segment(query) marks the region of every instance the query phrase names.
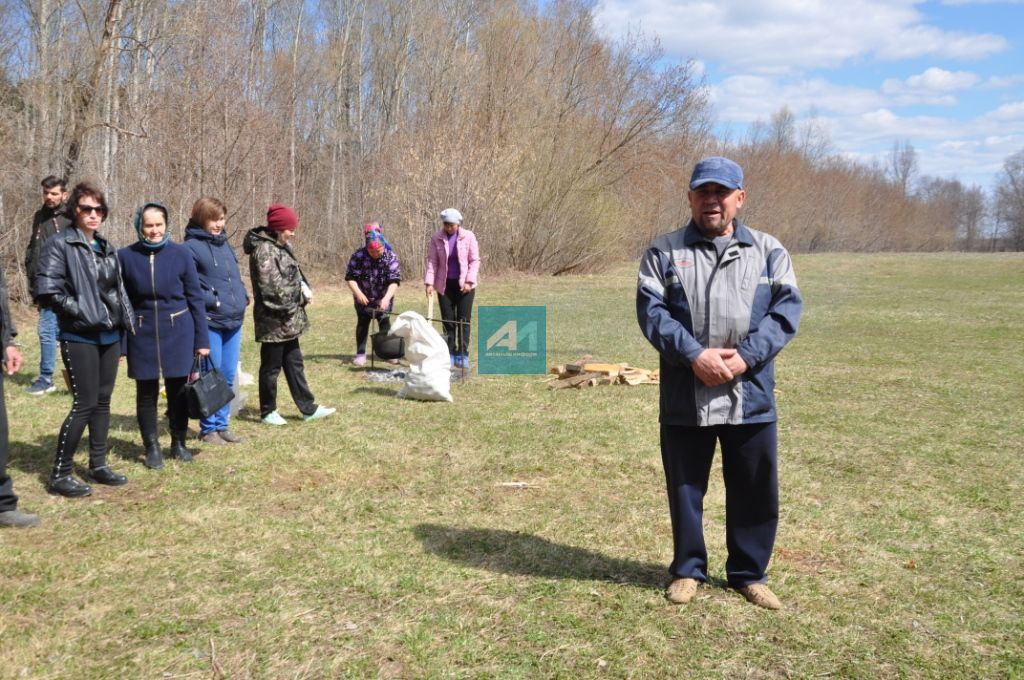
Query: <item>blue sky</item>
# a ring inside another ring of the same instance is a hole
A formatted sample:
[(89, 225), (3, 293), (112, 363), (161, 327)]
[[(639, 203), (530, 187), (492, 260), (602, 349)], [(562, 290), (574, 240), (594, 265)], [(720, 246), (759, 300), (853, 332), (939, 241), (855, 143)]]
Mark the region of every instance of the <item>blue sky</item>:
[(710, 85), (718, 133), (740, 139), (755, 120), (767, 121), (781, 106), (788, 106), (800, 121), (814, 117), (839, 153), (867, 161), (886, 157), (895, 141), (909, 141), (917, 150), (921, 172), (991, 189), (1006, 157), (1024, 147), (1024, 0), (716, 0), (599, 0), (595, 11), (601, 32), (612, 40), (623, 37), (630, 29), (657, 36), (668, 60), (695, 60)]

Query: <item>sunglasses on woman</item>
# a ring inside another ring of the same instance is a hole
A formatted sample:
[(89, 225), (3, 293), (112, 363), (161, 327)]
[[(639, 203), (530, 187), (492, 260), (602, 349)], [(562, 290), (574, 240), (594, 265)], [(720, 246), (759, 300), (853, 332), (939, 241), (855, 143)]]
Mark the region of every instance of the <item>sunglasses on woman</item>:
[(101, 216), (105, 216), (107, 212), (106, 206), (98, 205), (77, 204), (77, 210), (84, 214), (89, 214), (94, 212)]

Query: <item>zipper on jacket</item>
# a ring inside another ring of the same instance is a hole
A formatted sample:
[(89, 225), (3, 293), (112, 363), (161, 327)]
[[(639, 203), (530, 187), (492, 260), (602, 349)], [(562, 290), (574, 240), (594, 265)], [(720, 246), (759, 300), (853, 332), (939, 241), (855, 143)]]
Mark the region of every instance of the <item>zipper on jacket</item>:
[(176, 312), (171, 313), (169, 316), (172, 328), (173, 328), (174, 324), (176, 318), (189, 311), (187, 307), (186, 309), (180, 310)]
[(100, 305), (103, 310), (106, 317), (107, 325), (113, 328), (112, 320), (110, 316), (110, 312), (103, 300), (103, 296), (99, 286), (99, 275), (98, 271), (99, 267), (98, 260), (98, 255), (91, 243), (84, 243), (92, 255), (93, 272), (93, 277), (97, 282), (96, 291), (100, 301)]
[(154, 325), (157, 354), (158, 377), (162, 376), (162, 362), (160, 342), (158, 301), (157, 296), (155, 282), (155, 252), (150, 252), (150, 264), (151, 284), (153, 293), (154, 309), (154, 317), (156, 321)]
[[(712, 297), (711, 292), (716, 277), (720, 270), (721, 265), (726, 253), (732, 244), (727, 245), (725, 249), (719, 251), (713, 242), (709, 244), (716, 252), (716, 258), (715, 265), (708, 279), (705, 289), (705, 322), (708, 346), (712, 345)], [(707, 398), (704, 408), (704, 418), (705, 422), (710, 421), (711, 414), (712, 400)]]

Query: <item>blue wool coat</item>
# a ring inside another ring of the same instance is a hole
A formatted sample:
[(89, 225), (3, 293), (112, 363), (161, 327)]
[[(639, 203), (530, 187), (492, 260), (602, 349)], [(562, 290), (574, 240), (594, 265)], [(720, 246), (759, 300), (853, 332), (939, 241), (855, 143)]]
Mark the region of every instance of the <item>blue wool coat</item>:
[(249, 298), (240, 276), (240, 272), (236, 256), (224, 235), (215, 236), (191, 222), (187, 225), (184, 245), (190, 249), (197, 269), (205, 303), (207, 320), (210, 328), (225, 330), (234, 330), (242, 325)]
[(134, 309), (136, 333), (127, 337), (128, 376), (137, 380), (151, 380), (161, 377), (180, 377), (189, 375), (196, 349), (210, 347), (203, 295), (191, 251), (180, 244), (168, 242), (159, 250), (150, 250), (139, 242), (118, 251), (125, 286)]

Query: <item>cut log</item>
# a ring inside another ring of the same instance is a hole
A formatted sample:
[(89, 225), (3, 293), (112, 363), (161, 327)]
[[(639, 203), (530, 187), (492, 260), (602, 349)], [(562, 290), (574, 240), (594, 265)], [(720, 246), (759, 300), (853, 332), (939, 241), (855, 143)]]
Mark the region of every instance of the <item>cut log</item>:
[(602, 374), (598, 373), (586, 373), (570, 377), (553, 381), (549, 385), (549, 389), (560, 389), (575, 386), (591, 379), (601, 377)]
[(622, 369), (622, 365), (618, 364), (602, 363), (585, 363), (582, 368), (584, 372), (597, 372), (609, 375), (618, 375)]
[(565, 366), (566, 371), (576, 374), (583, 373), (585, 364), (593, 359), (592, 355), (586, 354), (577, 360)]

